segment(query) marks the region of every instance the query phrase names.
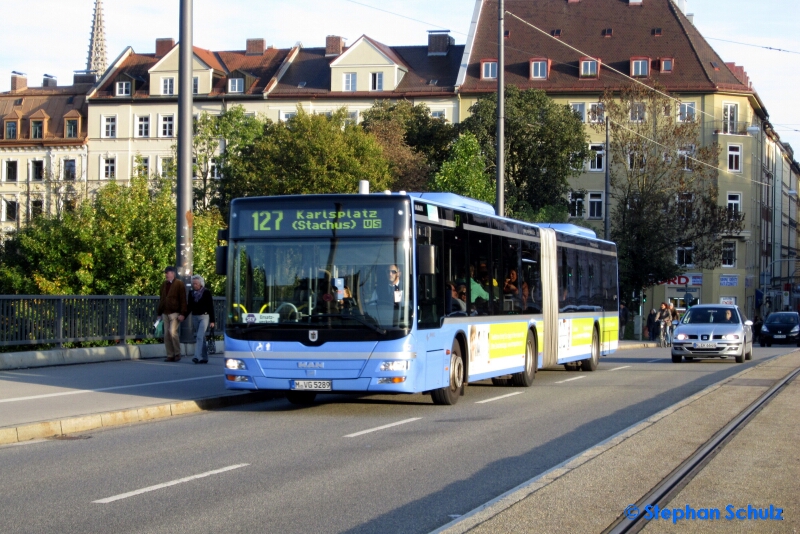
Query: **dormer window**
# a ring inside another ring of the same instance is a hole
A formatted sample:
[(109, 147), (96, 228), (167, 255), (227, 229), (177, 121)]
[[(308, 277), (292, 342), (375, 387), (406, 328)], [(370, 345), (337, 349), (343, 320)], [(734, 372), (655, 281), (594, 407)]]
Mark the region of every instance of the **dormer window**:
[(438, 83), (438, 79), (430, 79), (427, 85), (432, 86), (436, 86)]
[(122, 81), (120, 82), (116, 82), (116, 96), (131, 96), (131, 82), (127, 81)]
[(5, 131), (5, 139), (10, 140), (17, 139), (18, 121), (7, 121)]
[(662, 36), (662, 28), (658, 27), (656, 28), (654, 28), (652, 34), (654, 35), (652, 36), (658, 37)]
[(199, 77), (193, 77), (193, 84), (192, 91), (194, 95), (199, 94)]
[(497, 79), (498, 74), (497, 73), (498, 64), (496, 60), (492, 59), (493, 60), (483, 60), (481, 63), (481, 79), (484, 80), (493, 79)]
[(613, 29), (611, 28), (606, 28), (602, 30), (602, 36), (605, 37), (609, 38), (612, 37), (613, 33)]
[(636, 77), (647, 77), (649, 74), (650, 58), (632, 58), (630, 64), (630, 68), (631, 76)]
[(557, 38), (561, 38), (562, 34), (562, 30), (560, 29), (556, 29), (551, 32), (551, 33), (553, 37)]
[(580, 78), (599, 78), (599, 60), (591, 58), (584, 58), (580, 60)]
[(530, 60), (530, 80), (544, 80), (548, 79), (549, 74), (550, 62), (548, 59), (540, 58), (535, 58)]
[(674, 58), (662, 58), (660, 61), (660, 73), (672, 73), (674, 66)]
[(174, 77), (166, 77), (162, 79), (162, 95), (174, 95)]
[(78, 138), (78, 119), (67, 119), (65, 123), (65, 138)]
[(228, 93), (244, 93), (244, 78), (232, 78), (228, 80)]
[(370, 74), (370, 91), (383, 91), (383, 72), (374, 72)]
[(352, 72), (348, 73), (343, 73), (343, 91), (350, 92), (355, 92), (357, 89), (357, 73)]
[(43, 139), (44, 131), (44, 125), (42, 120), (32, 120), (31, 123), (31, 139)]

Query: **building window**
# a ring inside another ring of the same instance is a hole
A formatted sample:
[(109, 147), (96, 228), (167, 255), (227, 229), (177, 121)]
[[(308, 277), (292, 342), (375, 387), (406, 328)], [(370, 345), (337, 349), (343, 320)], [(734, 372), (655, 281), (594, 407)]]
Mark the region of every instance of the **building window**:
[(590, 144), (590, 150), (589, 171), (604, 171), (605, 169), (604, 163), (605, 163), (605, 144)]
[(383, 91), (383, 72), (375, 72), (370, 74), (370, 90), (375, 91)]
[(174, 95), (174, 77), (168, 77), (166, 78), (162, 78), (162, 95)]
[(647, 77), (649, 74), (649, 59), (632, 59), (631, 62), (631, 75), (634, 77)]
[(545, 60), (531, 60), (530, 69), (531, 75), (531, 79), (548, 79), (548, 62)]
[(10, 200), (4, 200), (4, 207), (3, 220), (7, 222), (15, 221), (17, 220), (18, 206), (18, 202)]
[(39, 199), (31, 201), (30, 205), (30, 209), (31, 213), (30, 214), (31, 218), (35, 218), (41, 216), (44, 211), (44, 205), (43, 200)]
[(174, 137), (174, 115), (161, 116), (161, 137)]
[(734, 219), (739, 217), (741, 209), (741, 194), (737, 193), (728, 193), (727, 198), (727, 205), (728, 215), (729, 219)]
[(580, 60), (580, 76), (583, 78), (598, 78), (598, 61), (591, 59)]
[(634, 151), (629, 153), (628, 158), (628, 166), (629, 170), (636, 171), (643, 171), (645, 167), (646, 161), (645, 154)]
[(141, 138), (146, 138), (150, 137), (150, 116), (137, 116), (137, 136)]
[(569, 213), (570, 217), (583, 217), (584, 211), (584, 205), (585, 193), (582, 192), (572, 191), (569, 196)]
[(445, 110), (436, 110), (431, 112), (431, 117), (436, 119), (445, 120), (446, 118), (446, 114)]
[(6, 161), (6, 182), (18, 182), (18, 166), (17, 161)]
[(662, 58), (660, 62), (660, 71), (663, 73), (672, 73), (674, 66), (674, 58)]
[(496, 79), (498, 74), (497, 73), (498, 63), (495, 61), (484, 61), (481, 65), (481, 79)]
[(108, 138), (116, 138), (116, 119), (115, 115), (110, 117), (103, 117), (104, 129), (103, 133), (103, 137)]
[(722, 267), (735, 267), (736, 259), (736, 245), (735, 241), (725, 241), (722, 245)]
[(358, 115), (359, 115), (358, 111), (349, 111), (347, 117), (345, 120), (346, 125), (347, 124), (352, 124), (354, 125), (358, 123)]
[(148, 177), (150, 172), (150, 158), (147, 156), (140, 156), (138, 159), (134, 158), (134, 167), (135, 171), (139, 176)]
[(65, 159), (63, 167), (63, 179), (66, 181), (75, 181), (76, 177), (76, 160), (72, 159)]
[(692, 171), (693, 167), (695, 152), (695, 145), (690, 145), (678, 150), (678, 155), (682, 164), (683, 171)]
[(31, 121), (31, 139), (43, 139), (43, 121), (39, 120)]
[(213, 179), (220, 179), (221, 175), (218, 162), (216, 158), (212, 158), (210, 162), (210, 177)]
[(603, 219), (603, 192), (589, 192), (589, 219)]
[(645, 104), (642, 102), (635, 102), (631, 104), (630, 113), (630, 122), (643, 122), (645, 119)]
[(676, 264), (681, 266), (688, 267), (693, 266), (693, 261), (692, 256), (693, 246), (684, 246), (676, 248)]
[(175, 174), (174, 163), (173, 158), (166, 157), (161, 159), (161, 176), (165, 178), (171, 176)]
[(679, 118), (678, 116), (680, 122), (694, 122), (696, 115), (696, 103), (692, 102), (681, 102), (679, 105)]
[(228, 82), (228, 93), (244, 93), (244, 78), (231, 78)]
[(297, 112), (295, 111), (288, 111), (284, 112), (281, 112), (281, 122), (285, 122), (292, 118), (296, 116)]
[(104, 169), (103, 174), (104, 178), (110, 180), (115, 178), (116, 170), (116, 159), (112, 157), (113, 158), (104, 158)]
[(585, 103), (570, 103), (569, 105), (573, 112), (579, 116), (581, 122), (585, 122)]
[(31, 162), (31, 181), (43, 181), (44, 177), (44, 162), (40, 160), (36, 160)]
[(116, 82), (116, 96), (130, 96), (131, 92), (131, 82), (127, 81), (121, 82)]
[(74, 119), (66, 120), (66, 138), (78, 138), (78, 121)]
[(17, 121), (7, 121), (6, 124), (6, 133), (5, 138), (8, 140), (12, 140), (17, 138)]
[(73, 195), (65, 196), (63, 207), (64, 211), (73, 212), (77, 209), (77, 197)]
[(199, 78), (197, 77), (193, 77), (193, 94), (195, 94), (195, 95), (199, 93)]
[(589, 114), (588, 118), (590, 123), (601, 123), (605, 121), (604, 114), (604, 108), (602, 103), (591, 103), (589, 109)]
[(353, 92), (357, 90), (357, 73), (343, 73), (343, 91), (349, 92)]
[(722, 132), (725, 134), (733, 134), (737, 133), (738, 127), (738, 104), (725, 103), (727, 104), (723, 104), (723, 125)]
[(734, 172), (741, 172), (742, 168), (741, 163), (741, 159), (742, 145), (734, 145), (728, 144), (728, 170)]

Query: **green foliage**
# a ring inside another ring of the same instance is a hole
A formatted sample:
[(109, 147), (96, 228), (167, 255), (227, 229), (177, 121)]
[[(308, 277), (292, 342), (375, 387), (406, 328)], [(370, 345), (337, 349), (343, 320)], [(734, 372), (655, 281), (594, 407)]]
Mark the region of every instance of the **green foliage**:
[[(530, 90), (520, 91), (516, 86), (507, 86), (505, 92), (505, 193), (507, 214), (535, 214), (546, 206), (563, 206), (566, 210), (566, 195), (569, 189), (568, 178), (580, 175), (584, 162), (588, 156), (587, 136), (579, 119), (568, 106), (555, 104), (542, 90)], [(474, 134), (480, 144), (485, 160), (485, 167), (493, 173), (496, 168), (496, 119), (497, 95), (493, 93), (480, 98), (470, 109), (471, 115), (462, 124), (464, 130)]]
[[(6, 294), (155, 295), (163, 279), (163, 268), (175, 261), (176, 208), (172, 192), (172, 182), (167, 180), (148, 181), (144, 176), (135, 175), (128, 186), (112, 181), (99, 190), (93, 203), (86, 201), (75, 211), (64, 212), (60, 217), (43, 215), (35, 219), (0, 247), (0, 291)], [(216, 229), (223, 225), (217, 210), (211, 210), (195, 217), (194, 248), (196, 271), (204, 275), (212, 289), (220, 295), (223, 282), (214, 273), (214, 248), (216, 244)]]
[(233, 198), (251, 196), (323, 193), (356, 193), (360, 180), (368, 180), (372, 190), (387, 189), (390, 185), (389, 166), (376, 139), (361, 128), (348, 122), (346, 110), (341, 108), (330, 117), (307, 113), (298, 107), (297, 114), (285, 122), (264, 124), (262, 130), (250, 145), (244, 143), (236, 153), (228, 152), (221, 182), (223, 202), (226, 206)]
[(193, 259), (194, 273), (199, 274), (205, 279), (206, 285), (211, 291), (213, 295), (225, 295), (225, 276), (216, 275), (216, 244), (217, 230), (227, 226), (216, 207), (196, 214), (194, 218), (193, 235), (194, 246), (193, 251)]
[(465, 133), (457, 139), (450, 150), (450, 156), (442, 165), (440, 171), (430, 180), (429, 187), (430, 191), (450, 192), (480, 200), (492, 204), (496, 202), (496, 187), (495, 180), (485, 172), (485, 164), (477, 138), (472, 133)]

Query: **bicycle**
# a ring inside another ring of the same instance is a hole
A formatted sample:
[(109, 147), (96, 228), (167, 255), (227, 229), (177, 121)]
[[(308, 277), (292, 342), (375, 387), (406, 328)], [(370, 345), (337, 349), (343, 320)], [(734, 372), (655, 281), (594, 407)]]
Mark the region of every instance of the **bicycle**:
[(659, 348), (666, 348), (669, 346), (667, 341), (666, 328), (665, 321), (661, 320), (659, 323)]

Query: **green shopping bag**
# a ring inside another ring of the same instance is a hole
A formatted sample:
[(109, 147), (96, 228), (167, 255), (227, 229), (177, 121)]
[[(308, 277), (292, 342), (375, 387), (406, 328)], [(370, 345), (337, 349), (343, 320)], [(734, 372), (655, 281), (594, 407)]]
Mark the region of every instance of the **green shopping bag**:
[(163, 322), (160, 318), (155, 325), (154, 336), (156, 338), (163, 338), (164, 334), (164, 329)]

